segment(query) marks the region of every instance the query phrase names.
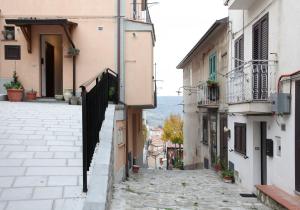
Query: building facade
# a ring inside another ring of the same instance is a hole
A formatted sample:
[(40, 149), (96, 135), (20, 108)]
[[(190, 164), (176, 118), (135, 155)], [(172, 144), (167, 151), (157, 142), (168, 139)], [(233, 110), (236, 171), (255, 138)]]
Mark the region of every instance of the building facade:
[(183, 86), (184, 108), (184, 143), (183, 147), (184, 155), (183, 154), (184, 166), (186, 169), (209, 168), (213, 166), (220, 157), (223, 161), (227, 162), (227, 138), (224, 132), (224, 126), (227, 126), (227, 115), (225, 114), (227, 109), (225, 97), (227, 65), (228, 57), (227, 58), (228, 42), (227, 32), (228, 26), (228, 18), (224, 18), (216, 21), (195, 46), (177, 66), (178, 69), (183, 69)]
[(142, 164), (143, 145), (142, 124), (142, 110), (146, 108), (155, 108), (156, 96), (153, 69), (153, 49), (155, 42), (155, 35), (146, 0), (108, 0), (76, 1), (72, 2), (64, 0), (40, 1), (34, 0), (24, 1), (12, 0), (14, 1), (0, 0), (0, 29), (3, 35), (0, 42), (0, 79), (11, 78), (15, 70), (26, 91), (33, 90), (37, 91), (38, 98), (53, 98), (57, 95), (61, 95), (66, 91), (70, 91), (75, 95), (80, 96), (80, 85), (103, 72), (107, 67), (118, 73), (119, 83), (119, 98), (120, 104), (117, 111), (115, 126), (117, 126), (116, 132), (115, 155), (116, 162), (115, 167), (116, 180), (123, 179), (135, 159), (137, 164)]
[(300, 119), (299, 110), (299, 95), (300, 91), (298, 77), (300, 65), (299, 59), (300, 51), (295, 45), (299, 40), (300, 27), (294, 22), (300, 16), (300, 3), (296, 0), (262, 0), (258, 1), (252, 0), (232, 0), (224, 2), (229, 8), (230, 31), (229, 36), (229, 68), (227, 79), (227, 100), (229, 105), (228, 114), (228, 127), (230, 131), (229, 146), (229, 166), (235, 173), (236, 181), (248, 189), (254, 191), (256, 185), (274, 185), (291, 194), (295, 194), (300, 191), (300, 136), (298, 131)]

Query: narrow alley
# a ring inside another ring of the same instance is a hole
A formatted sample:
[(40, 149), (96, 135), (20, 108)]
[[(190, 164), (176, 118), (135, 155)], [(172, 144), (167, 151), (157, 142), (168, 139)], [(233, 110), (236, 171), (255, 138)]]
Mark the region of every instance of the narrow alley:
[(111, 209), (114, 210), (124, 210), (145, 209), (154, 210), (158, 209), (171, 210), (183, 209), (190, 210), (214, 210), (218, 209), (227, 210), (237, 210), (248, 209), (267, 210), (269, 209), (259, 202), (257, 198), (245, 197), (241, 197), (239, 193), (249, 193), (249, 192), (235, 184), (228, 184), (223, 182), (213, 170), (201, 170), (187, 171), (175, 170), (171, 171), (155, 170), (150, 170), (144, 169), (138, 173), (140, 174), (133, 174), (128, 181), (115, 185)]

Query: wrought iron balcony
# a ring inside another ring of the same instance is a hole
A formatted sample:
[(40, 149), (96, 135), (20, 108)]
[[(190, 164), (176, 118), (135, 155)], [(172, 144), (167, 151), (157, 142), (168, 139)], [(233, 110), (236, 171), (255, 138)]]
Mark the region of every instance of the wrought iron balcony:
[(257, 0), (224, 0), (224, 4), (229, 6), (229, 9), (236, 10), (246, 10), (250, 8)]
[(270, 102), (270, 95), (276, 92), (277, 61), (257, 60), (247, 62), (235, 69), (228, 73), (227, 78), (227, 100), (228, 104), (248, 103), (255, 102)]
[(132, 14), (131, 19), (138, 21), (144, 22), (147, 23), (152, 23), (152, 22), (151, 18), (150, 13), (147, 5), (144, 9), (143, 9), (141, 5), (142, 4), (135, 3), (137, 4), (132, 4)]
[(218, 83), (210, 84), (208, 82), (204, 82), (200, 84), (199, 84), (197, 92), (197, 98), (198, 106), (207, 107), (217, 108), (219, 106), (220, 90)]

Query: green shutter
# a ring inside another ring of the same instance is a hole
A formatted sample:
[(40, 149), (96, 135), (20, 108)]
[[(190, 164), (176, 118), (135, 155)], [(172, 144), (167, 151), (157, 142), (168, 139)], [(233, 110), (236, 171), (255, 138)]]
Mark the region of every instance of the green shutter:
[(217, 63), (216, 54), (214, 54), (210, 56), (209, 59), (209, 80), (211, 80), (216, 81), (217, 77)]

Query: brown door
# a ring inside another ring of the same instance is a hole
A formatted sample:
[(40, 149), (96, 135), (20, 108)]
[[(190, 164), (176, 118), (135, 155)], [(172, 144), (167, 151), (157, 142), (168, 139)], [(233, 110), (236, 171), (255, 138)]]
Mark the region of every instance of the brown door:
[(54, 89), (55, 83), (54, 78), (54, 46), (47, 42), (46, 43), (46, 79), (46, 97), (54, 97)]
[(221, 114), (220, 117), (220, 159), (222, 162), (222, 163), (226, 164), (227, 167), (228, 165), (228, 136), (227, 132), (224, 131), (224, 128), (228, 126), (228, 122), (227, 115), (225, 114)]
[[(295, 190), (298, 192), (300, 192), (300, 129), (295, 129)], [(295, 107), (296, 107), (295, 112), (295, 128), (299, 128), (300, 126), (300, 108), (299, 110), (300, 104), (300, 81), (298, 81), (296, 82), (295, 99), (296, 102)]]
[(266, 145), (267, 139), (267, 123), (265, 122), (261, 122), (261, 183), (262, 185), (266, 185), (267, 183), (267, 143)]
[(212, 167), (216, 164), (217, 160), (217, 113), (215, 112), (211, 112), (210, 115), (210, 137), (211, 161), (211, 165)]

